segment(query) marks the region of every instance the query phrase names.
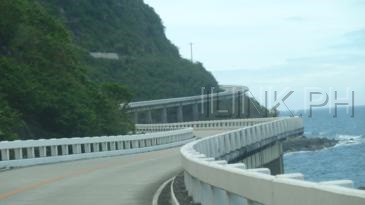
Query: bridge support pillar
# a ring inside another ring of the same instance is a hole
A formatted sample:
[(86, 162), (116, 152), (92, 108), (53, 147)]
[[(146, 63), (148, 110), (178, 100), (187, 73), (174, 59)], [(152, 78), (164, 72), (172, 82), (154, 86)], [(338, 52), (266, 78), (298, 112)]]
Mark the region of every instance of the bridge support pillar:
[(14, 149), (15, 158), (16, 160), (23, 159), (23, 155), (22, 148), (16, 148), (18, 149)]
[(62, 155), (68, 155), (69, 153), (68, 145), (64, 145), (60, 146), (62, 147)]
[(244, 198), (238, 195), (231, 193), (229, 195), (230, 201), (230, 205), (248, 205), (248, 201)]
[(57, 146), (51, 146), (51, 156), (58, 156), (58, 150)]
[(108, 146), (107, 142), (102, 142), (101, 145), (102, 151), (101, 149), (102, 152), (107, 151), (108, 151)]
[(152, 111), (150, 110), (148, 110), (146, 114), (146, 120), (148, 124), (151, 124), (152, 122)]
[(126, 141), (125, 143), (124, 141), (124, 145), (125, 149), (131, 149), (131, 142), (130, 141)]
[(10, 156), (9, 151), (8, 149), (3, 149), (5, 150), (1, 150), (1, 157), (2, 161), (6, 161), (10, 160)]
[(133, 113), (134, 123), (138, 124), (139, 123), (138, 120), (139, 120), (138, 115), (138, 111), (136, 111)]
[(110, 151), (115, 151), (117, 147), (116, 146), (116, 142), (110, 142)]
[(47, 151), (46, 147), (39, 147), (39, 156), (42, 157), (47, 157)]
[(162, 108), (161, 119), (162, 123), (167, 123), (168, 122), (167, 115), (167, 108)]
[(27, 151), (27, 158), (35, 158), (35, 156), (34, 147), (31, 147), (26, 149)]
[(85, 149), (85, 153), (90, 153), (91, 151), (91, 144), (85, 144), (84, 149)]
[(177, 121), (179, 122), (183, 122), (183, 106), (181, 105), (180, 104), (177, 108)]
[(283, 174), (284, 173), (284, 169), (283, 154), (282, 143), (276, 143), (276, 144), (272, 146), (268, 153), (266, 153), (268, 158), (272, 159), (274, 160), (270, 160), (268, 164), (267, 162), (263, 167), (268, 168), (270, 169), (273, 175)]
[(225, 190), (215, 187), (213, 188), (214, 196), (214, 205), (230, 204), (228, 196), (228, 194)]
[(198, 103), (194, 103), (192, 106), (192, 110), (193, 118), (194, 121), (198, 121), (199, 119), (199, 114)]
[(100, 150), (100, 148), (99, 143), (93, 143), (93, 152), (99, 152)]
[(119, 141), (118, 140), (116, 147), (117, 145), (116, 149), (117, 147), (117, 150), (123, 150), (124, 149), (123, 144), (123, 142)]
[(208, 184), (204, 183), (202, 186), (203, 190), (202, 201), (202, 205), (210, 205), (214, 203), (213, 197), (213, 193), (212, 186), (211, 186)]
[(72, 148), (73, 154), (80, 154), (81, 152), (81, 145), (77, 144), (73, 145), (72, 144)]

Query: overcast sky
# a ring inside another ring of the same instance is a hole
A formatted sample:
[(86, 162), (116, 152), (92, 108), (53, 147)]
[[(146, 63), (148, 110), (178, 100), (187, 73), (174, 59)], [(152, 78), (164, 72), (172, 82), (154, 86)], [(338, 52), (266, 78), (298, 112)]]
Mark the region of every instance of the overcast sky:
[[(307, 87), (319, 87), (333, 96), (332, 90), (338, 90), (339, 98), (346, 97), (346, 89), (355, 90), (355, 105), (365, 105), (365, 0), (279, 0), (256, 1), (250, 0), (186, 0), (182, 1), (172, 0), (145, 0), (146, 3), (153, 7), (162, 19), (168, 37), (179, 49), (182, 56), (190, 59), (190, 42), (194, 42), (194, 60), (202, 62), (208, 70), (212, 72), (220, 84), (238, 84), (248, 86), (262, 103), (264, 90), (281, 90), (285, 88), (296, 92), (286, 101), (291, 109), (301, 109), (306, 108), (305, 103), (310, 94), (304, 92)], [(284, 111), (284, 106), (279, 108)]]

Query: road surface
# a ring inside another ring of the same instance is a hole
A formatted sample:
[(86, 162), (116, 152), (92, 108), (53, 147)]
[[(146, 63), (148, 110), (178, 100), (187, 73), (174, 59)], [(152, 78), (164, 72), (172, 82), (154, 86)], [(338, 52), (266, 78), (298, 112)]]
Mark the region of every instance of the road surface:
[[(139, 154), (68, 162), (29, 167), (10, 170), (0, 172), (0, 205), (69, 205), (73, 204), (82, 205), (117, 205), (121, 204), (130, 205), (151, 205), (153, 196), (156, 191), (161, 184), (168, 179), (178, 174), (182, 169), (180, 162), (179, 148), (171, 149)], [(204, 131), (196, 134), (200, 137), (204, 137), (226, 131), (227, 130), (220, 130), (218, 131)]]
[(0, 205), (64, 205), (68, 204), (89, 205), (107, 205), (111, 204), (142, 205), (146, 204), (150, 205), (155, 192), (162, 183), (169, 178), (177, 174), (181, 171), (178, 148), (134, 155), (87, 160), (30, 167), (0, 172)]

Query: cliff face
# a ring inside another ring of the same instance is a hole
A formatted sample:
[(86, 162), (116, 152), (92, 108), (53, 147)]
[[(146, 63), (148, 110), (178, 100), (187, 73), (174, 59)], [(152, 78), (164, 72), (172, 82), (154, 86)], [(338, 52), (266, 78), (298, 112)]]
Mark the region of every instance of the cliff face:
[(62, 21), (72, 33), (73, 41), (85, 51), (85, 53), (91, 52), (114, 53), (118, 55), (118, 59), (96, 59), (89, 56), (84, 56), (84, 61), (88, 66), (92, 79), (98, 82), (116, 82), (124, 84), (131, 90), (134, 95), (134, 100), (156, 99), (160, 98), (169, 97), (187, 96), (195, 94), (199, 94), (201, 87), (216, 87), (217, 83), (213, 76), (199, 63), (194, 64), (180, 57), (178, 50), (165, 36), (164, 27), (159, 17), (150, 6), (146, 5), (142, 0), (77, 0), (40, 0), (45, 7)]

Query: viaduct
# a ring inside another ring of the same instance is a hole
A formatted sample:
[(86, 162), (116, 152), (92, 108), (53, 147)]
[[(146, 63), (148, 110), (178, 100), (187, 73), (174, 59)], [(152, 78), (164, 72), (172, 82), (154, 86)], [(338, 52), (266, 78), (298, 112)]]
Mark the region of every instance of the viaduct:
[[(13, 141), (0, 141), (0, 205), (20, 205), (97, 204), (125, 204), (129, 205), (158, 204), (158, 195), (161, 185), (169, 179), (183, 172), (185, 186), (189, 195), (196, 204), (207, 205), (365, 205), (365, 192), (353, 188), (353, 182), (349, 180), (342, 180), (319, 182), (306, 181), (302, 173), (284, 173), (282, 155), (283, 157), (282, 140), (303, 134), (303, 120), (298, 117), (258, 117), (263, 115), (253, 112), (253, 104), (245, 103), (247, 87), (241, 86), (223, 86), (217, 93), (195, 96), (130, 103), (128, 107), (131, 117), (136, 123), (135, 133), (121, 136), (103, 136), (78, 138)], [(179, 204), (175, 197), (171, 191), (171, 204)]]

